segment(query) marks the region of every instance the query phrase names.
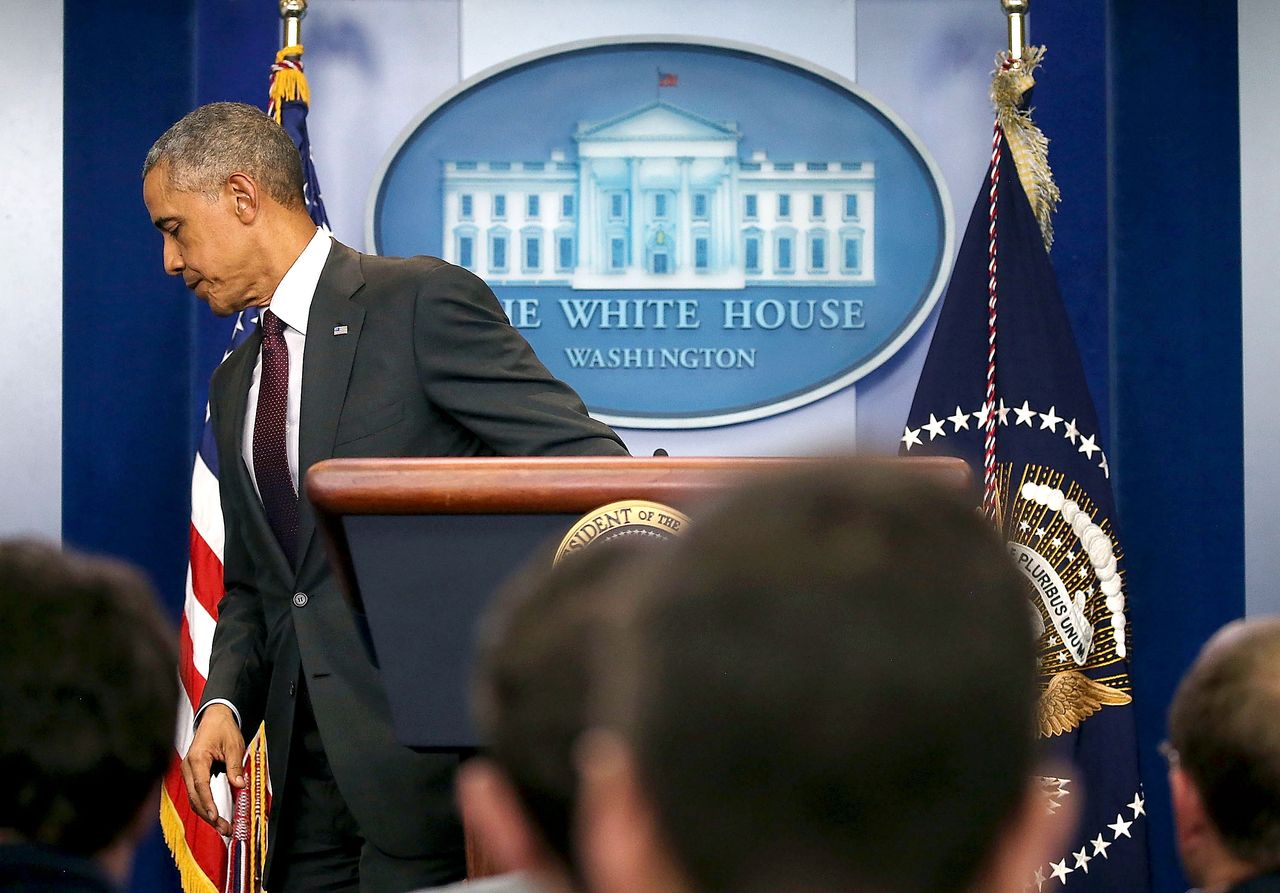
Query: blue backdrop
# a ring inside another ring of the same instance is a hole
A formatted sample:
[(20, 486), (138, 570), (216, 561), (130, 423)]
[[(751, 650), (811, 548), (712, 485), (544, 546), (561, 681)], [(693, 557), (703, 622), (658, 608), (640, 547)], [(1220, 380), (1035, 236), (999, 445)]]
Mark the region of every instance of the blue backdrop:
[[(1243, 614), (1239, 185), (1235, 6), (1201, 0), (1167, 0), (1157, 17), (1124, 0), (1042, 3), (1035, 6), (1033, 38), (1052, 52), (1035, 96), (1038, 122), (1053, 139), (1052, 160), (1064, 195), (1053, 258), (1086, 366), (1115, 476), (1122, 543), (1128, 554), (1136, 692), (1157, 891), (1185, 890), (1173, 852), (1163, 768), (1155, 751), (1172, 687), (1204, 639), (1223, 622)], [(216, 320), (160, 268), (160, 244), (141, 203), (139, 169), (146, 150), (163, 129), (199, 102), (231, 98), (262, 105), (279, 33), (276, 4), (259, 0), (174, 0), (168, 3), (66, 1), (63, 518), (67, 543), (125, 557), (145, 567), (177, 620), (185, 578), (190, 466), (208, 378), (229, 337), (228, 322)], [(177, 882), (157, 836), (141, 854), (133, 890), (173, 890)]]

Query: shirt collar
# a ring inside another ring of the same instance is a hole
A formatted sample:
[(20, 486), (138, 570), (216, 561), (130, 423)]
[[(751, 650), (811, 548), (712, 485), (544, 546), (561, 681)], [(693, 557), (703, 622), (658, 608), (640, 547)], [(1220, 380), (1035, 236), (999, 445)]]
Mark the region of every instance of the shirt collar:
[(272, 298), (268, 308), (287, 325), (305, 336), (310, 306), (320, 277), (331, 249), (332, 239), (326, 231), (318, 228), (312, 238), (281, 280)]

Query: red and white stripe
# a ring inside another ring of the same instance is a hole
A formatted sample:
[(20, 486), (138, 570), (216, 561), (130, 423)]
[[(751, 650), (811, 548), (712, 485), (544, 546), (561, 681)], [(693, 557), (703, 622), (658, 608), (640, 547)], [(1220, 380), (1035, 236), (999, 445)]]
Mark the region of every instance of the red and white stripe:
[[(164, 780), (162, 812), (172, 809), (182, 825), (182, 840), (169, 839), (182, 876), (185, 891), (223, 891), (226, 881), (228, 842), (213, 828), (197, 816), (190, 805), (180, 767), (192, 740), (194, 716), (203, 696), (217, 615), (217, 606), (223, 594), (223, 566), (224, 530), (217, 479), (197, 452), (192, 479), (192, 517), (190, 529), (190, 553), (185, 602), (180, 634), (179, 676), (183, 691), (175, 737), (175, 755)], [(212, 788), (220, 815), (232, 815), (231, 792), (224, 773), (212, 780)]]

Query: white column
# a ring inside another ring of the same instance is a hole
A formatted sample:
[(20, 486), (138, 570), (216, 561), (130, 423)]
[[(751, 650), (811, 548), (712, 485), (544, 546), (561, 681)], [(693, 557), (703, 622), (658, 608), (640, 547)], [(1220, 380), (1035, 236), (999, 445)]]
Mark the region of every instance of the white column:
[(579, 155), (579, 165), (578, 194), (575, 210), (575, 220), (577, 259), (579, 268), (588, 272), (595, 272), (596, 247), (594, 241), (598, 236), (591, 213), (594, 204), (591, 200), (592, 187), (590, 173), (590, 160)]
[(690, 183), (690, 172), (691, 158), (684, 157), (679, 159), (680, 181), (676, 218), (678, 255), (675, 260), (676, 266), (680, 269), (691, 272), (694, 270), (694, 257), (692, 249), (692, 213)]
[(644, 261), (642, 224), (644, 205), (640, 189), (640, 158), (629, 158), (627, 162), (629, 175), (630, 200), (628, 209), (630, 224), (629, 268), (638, 269), (643, 268)]
[(737, 158), (725, 159), (728, 166), (726, 193), (728, 206), (725, 218), (725, 225), (729, 240), (729, 252), (727, 256), (728, 263), (732, 266), (739, 262), (738, 253), (740, 246), (740, 213), (738, 170)]

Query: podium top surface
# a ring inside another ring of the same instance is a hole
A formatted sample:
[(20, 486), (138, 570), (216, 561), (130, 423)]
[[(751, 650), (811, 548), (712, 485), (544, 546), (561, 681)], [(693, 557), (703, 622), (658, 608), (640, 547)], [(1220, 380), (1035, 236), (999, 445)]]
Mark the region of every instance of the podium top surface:
[[(781, 457), (543, 457), (507, 458), (474, 458), (331, 459), (315, 464), (306, 475), (307, 494), (323, 516), (379, 514), (451, 514), (585, 512), (615, 500), (640, 498), (678, 505), (716, 495), (735, 480), (772, 472), (819, 459)], [(856, 462), (911, 470), (948, 488), (962, 489), (970, 485), (973, 475), (963, 460), (947, 457), (863, 457)]]

